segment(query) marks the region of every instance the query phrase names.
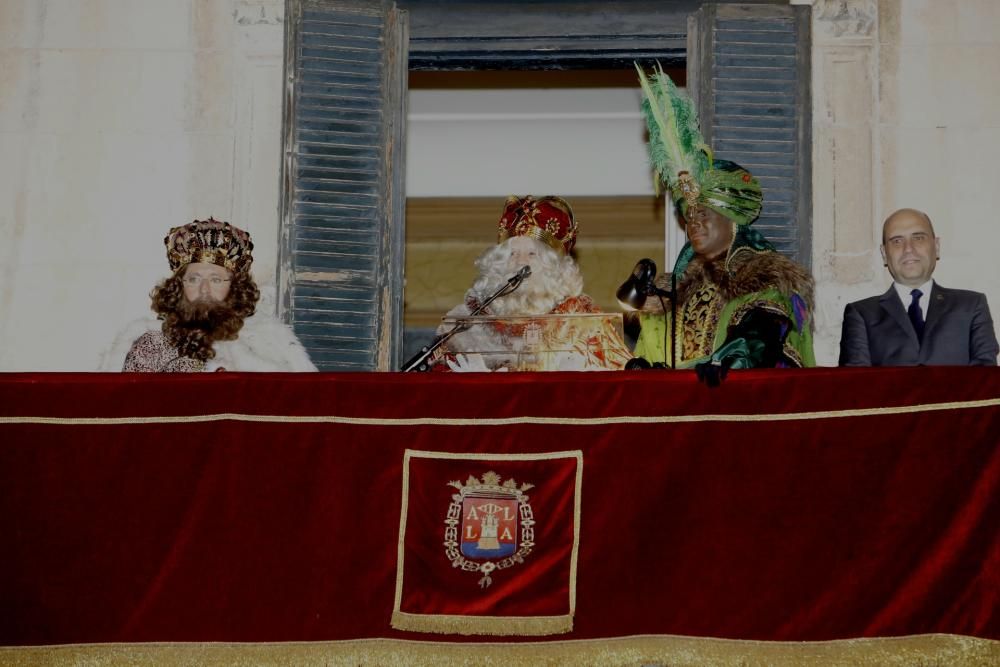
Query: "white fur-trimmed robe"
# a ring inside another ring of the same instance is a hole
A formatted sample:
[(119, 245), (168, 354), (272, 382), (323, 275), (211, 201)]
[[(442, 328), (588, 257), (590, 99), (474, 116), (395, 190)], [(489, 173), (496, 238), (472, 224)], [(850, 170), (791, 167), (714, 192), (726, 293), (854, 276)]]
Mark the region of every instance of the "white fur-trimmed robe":
[[(246, 319), (236, 341), (216, 341), (213, 346), (217, 356), (205, 363), (204, 371), (209, 372), (221, 369), (238, 372), (317, 372), (305, 349), (295, 336), (291, 328), (273, 317), (258, 313)], [(132, 322), (117, 336), (113, 344), (102, 356), (98, 370), (106, 372), (121, 372), (127, 356), (133, 345), (141, 336), (148, 333), (161, 335), (161, 321), (151, 317), (147, 317)]]

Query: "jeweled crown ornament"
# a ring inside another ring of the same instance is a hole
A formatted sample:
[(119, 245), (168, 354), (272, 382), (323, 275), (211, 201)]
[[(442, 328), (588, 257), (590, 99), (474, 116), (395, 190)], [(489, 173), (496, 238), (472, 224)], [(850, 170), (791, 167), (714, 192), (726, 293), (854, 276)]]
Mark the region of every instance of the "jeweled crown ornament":
[(565, 199), (557, 196), (536, 197), (531, 195), (520, 197), (512, 195), (507, 198), (499, 224), (498, 235), (498, 244), (514, 236), (525, 236), (536, 239), (563, 254), (570, 254), (575, 244), (578, 228), (571, 207)]
[(204, 262), (221, 266), (235, 273), (247, 273), (252, 263), (253, 244), (249, 234), (227, 222), (215, 220), (211, 217), (206, 220), (196, 220), (191, 223), (171, 229), (164, 240), (167, 251), (167, 257), (170, 268), (174, 272), (190, 263)]

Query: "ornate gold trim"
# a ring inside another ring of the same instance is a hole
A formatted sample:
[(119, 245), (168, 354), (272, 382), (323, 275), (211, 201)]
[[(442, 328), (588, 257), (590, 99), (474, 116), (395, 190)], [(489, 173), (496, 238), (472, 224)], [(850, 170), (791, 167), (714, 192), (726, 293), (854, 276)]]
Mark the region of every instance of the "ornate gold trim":
[[(566, 255), (565, 247), (563, 246), (562, 242), (557, 239), (549, 232), (536, 226), (532, 226), (523, 233), (514, 235), (527, 236), (536, 240), (556, 251), (562, 256)], [(510, 233), (505, 229), (501, 228), (498, 234), (497, 244), (502, 243), (512, 237)]]
[(928, 634), (897, 637), (849, 639), (820, 642), (774, 642), (661, 635), (644, 635), (586, 640), (552, 640), (528, 642), (431, 642), (382, 638), (323, 642), (248, 643), (202, 642), (83, 644), (0, 648), (0, 663), (14, 667), (45, 665), (102, 666), (112, 664), (126, 664), (138, 667), (269, 665), (316, 667), (371, 665), (432, 665), (446, 667), (476, 665), (557, 665), (590, 666), (660, 664), (676, 667), (741, 667), (752, 664), (766, 664), (773, 667), (829, 667), (833, 666), (924, 667), (947, 665), (954, 667), (983, 667), (1000, 662), (1000, 641), (950, 634)]
[[(576, 600), (576, 588), (581, 519), (583, 454), (581, 450), (521, 454), (441, 452), (405, 449), (402, 468), (402, 494), (397, 549), (396, 583), (391, 624), (393, 628), (408, 631), (471, 635), (476, 634), (503, 635), (548, 635), (572, 631)], [(568, 586), (569, 613), (565, 615), (545, 616), (477, 616), (408, 613), (400, 610), (404, 580), (405, 532), (409, 508), (410, 462), (413, 458), (448, 460), (485, 460), (530, 461), (564, 459), (576, 459), (576, 471), (574, 486), (573, 535)]]
[(582, 418), (576, 417), (548, 417), (528, 416), (499, 418), (446, 418), (430, 417), (408, 418), (372, 418), (331, 415), (299, 416), (222, 413), (179, 416), (122, 417), (118, 418), (82, 417), (0, 416), (0, 424), (75, 425), (81, 426), (104, 425), (180, 424), (222, 421), (265, 423), (332, 424), (384, 426), (503, 426), (515, 424), (594, 426), (617, 424), (665, 424), (670, 423), (790, 421), (896, 415), (952, 410), (1000, 407), (1000, 397), (978, 400), (932, 403), (876, 408), (760, 414), (648, 415)]
[(476, 634), (502, 636), (543, 636), (571, 632), (573, 627), (573, 615), (501, 617), (495, 616), (477, 616), (416, 614), (393, 610), (391, 624), (394, 628), (408, 631), (468, 635)]

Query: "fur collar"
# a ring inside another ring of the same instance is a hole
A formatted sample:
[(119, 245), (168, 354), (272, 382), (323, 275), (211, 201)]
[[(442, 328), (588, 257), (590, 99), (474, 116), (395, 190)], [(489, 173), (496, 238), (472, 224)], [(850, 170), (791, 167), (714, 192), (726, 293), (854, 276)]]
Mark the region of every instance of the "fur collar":
[[(220, 341), (215, 343), (216, 356), (207, 362), (205, 371), (212, 371), (221, 367), (231, 371), (286, 372), (317, 371), (315, 366), (289, 326), (268, 315), (259, 312), (246, 319), (237, 339), (232, 341)], [(101, 357), (98, 370), (105, 372), (120, 372), (126, 356), (135, 340), (147, 332), (161, 332), (162, 322), (152, 317), (144, 317), (127, 325)]]
[[(715, 284), (726, 301), (774, 287), (786, 297), (797, 293), (805, 302), (810, 313), (814, 308), (814, 280), (804, 267), (775, 251), (756, 251), (750, 248), (739, 248), (728, 259), (728, 271), (722, 258), (711, 261), (696, 256), (690, 261), (678, 286), (678, 303), (684, 303), (690, 291), (706, 280)], [(670, 273), (657, 275), (656, 284), (663, 289), (670, 290)], [(644, 310), (660, 313), (662, 309), (657, 299), (648, 299)]]

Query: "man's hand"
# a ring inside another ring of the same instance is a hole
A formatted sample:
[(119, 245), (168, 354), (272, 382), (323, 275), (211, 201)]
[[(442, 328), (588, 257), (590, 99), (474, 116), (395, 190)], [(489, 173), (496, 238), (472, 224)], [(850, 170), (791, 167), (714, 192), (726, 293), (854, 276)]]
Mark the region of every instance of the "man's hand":
[[(454, 362), (451, 358), (446, 358), (447, 365), (453, 372), (493, 372), (486, 365), (484, 358), (479, 354), (473, 353), (471, 354), (456, 354)], [(509, 370), (505, 367), (497, 369), (497, 372), (504, 372)]]
[(759, 341), (738, 337), (730, 340), (722, 346), (706, 361), (696, 364), (695, 368), (698, 378), (709, 387), (717, 387), (725, 378), (729, 369), (733, 368), (737, 369), (752, 368), (756, 366), (754, 359), (759, 357), (764, 345)]
[(709, 387), (717, 387), (726, 376), (729, 369), (730, 363), (727, 362), (727, 357), (720, 360), (715, 359), (696, 364), (695, 368), (698, 379), (703, 382)]

